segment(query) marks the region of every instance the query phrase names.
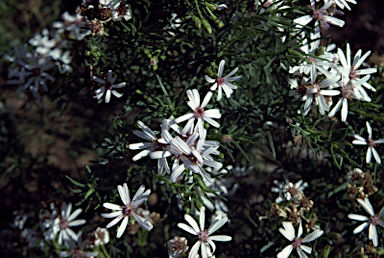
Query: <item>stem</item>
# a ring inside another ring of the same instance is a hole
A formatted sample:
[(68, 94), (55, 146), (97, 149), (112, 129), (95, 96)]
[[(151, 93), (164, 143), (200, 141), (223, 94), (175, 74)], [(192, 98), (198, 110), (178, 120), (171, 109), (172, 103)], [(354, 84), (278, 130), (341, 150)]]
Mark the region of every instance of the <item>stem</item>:
[(196, 3), (197, 10), (201, 19), (203, 19), (202, 14), (201, 14), (197, 0), (195, 0), (195, 5)]

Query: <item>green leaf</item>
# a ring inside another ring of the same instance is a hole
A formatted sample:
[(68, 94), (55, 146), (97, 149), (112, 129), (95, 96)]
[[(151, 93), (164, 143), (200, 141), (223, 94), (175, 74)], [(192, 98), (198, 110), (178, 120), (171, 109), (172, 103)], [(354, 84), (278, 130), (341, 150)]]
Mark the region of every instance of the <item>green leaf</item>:
[(71, 181), (71, 182), (77, 186), (81, 187), (85, 187), (85, 185), (80, 183), (76, 181), (70, 177), (66, 175), (64, 176)]

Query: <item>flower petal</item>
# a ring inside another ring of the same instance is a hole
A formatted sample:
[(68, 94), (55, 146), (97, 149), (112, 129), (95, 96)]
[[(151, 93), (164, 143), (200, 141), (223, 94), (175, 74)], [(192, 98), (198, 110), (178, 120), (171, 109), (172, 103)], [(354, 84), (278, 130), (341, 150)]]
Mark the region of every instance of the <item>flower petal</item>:
[(129, 217), (130, 216), (126, 216), (123, 220), (117, 232), (117, 233), (116, 237), (119, 238), (120, 238), (126, 229), (127, 225), (128, 225)]
[(195, 232), (197, 231), (195, 230), (191, 227), (183, 223), (178, 223), (178, 227), (194, 235), (198, 235), (198, 232), (201, 232), (199, 231)]
[(290, 255), (293, 249), (293, 246), (291, 245), (289, 245), (285, 247), (282, 251), (277, 254), (277, 258), (288, 258)]

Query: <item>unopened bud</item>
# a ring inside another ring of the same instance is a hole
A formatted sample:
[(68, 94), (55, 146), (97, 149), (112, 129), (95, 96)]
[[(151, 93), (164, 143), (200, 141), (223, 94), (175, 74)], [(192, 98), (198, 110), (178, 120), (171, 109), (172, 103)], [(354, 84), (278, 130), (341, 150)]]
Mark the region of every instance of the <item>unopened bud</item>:
[(222, 135), (221, 140), (222, 143), (231, 143), (233, 140), (231, 136), (227, 135)]
[(157, 59), (155, 58), (151, 58), (150, 63), (152, 66), (156, 65), (157, 63)]

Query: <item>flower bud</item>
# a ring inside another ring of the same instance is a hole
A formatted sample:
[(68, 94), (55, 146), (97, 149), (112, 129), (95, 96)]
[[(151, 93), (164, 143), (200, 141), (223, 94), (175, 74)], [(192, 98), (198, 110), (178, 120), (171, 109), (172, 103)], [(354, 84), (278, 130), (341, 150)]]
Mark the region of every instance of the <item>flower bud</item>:
[(221, 142), (224, 143), (230, 143), (234, 140), (233, 139), (230, 135), (222, 135), (221, 138)]

